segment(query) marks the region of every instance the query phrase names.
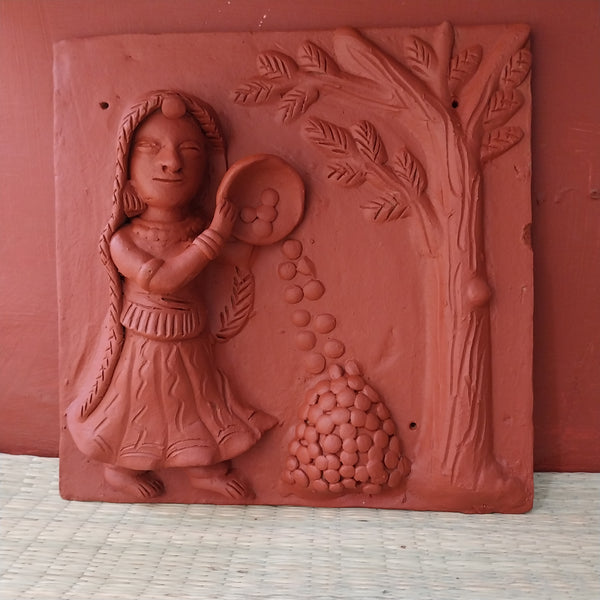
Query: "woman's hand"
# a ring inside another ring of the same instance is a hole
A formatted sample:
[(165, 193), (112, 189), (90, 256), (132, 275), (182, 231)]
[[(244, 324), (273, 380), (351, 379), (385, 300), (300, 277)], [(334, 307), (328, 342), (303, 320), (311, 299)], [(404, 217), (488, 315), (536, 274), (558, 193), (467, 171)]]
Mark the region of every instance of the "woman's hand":
[(237, 215), (236, 207), (228, 200), (226, 198), (222, 198), (218, 203), (210, 227), (210, 229), (214, 230), (226, 240), (231, 234)]

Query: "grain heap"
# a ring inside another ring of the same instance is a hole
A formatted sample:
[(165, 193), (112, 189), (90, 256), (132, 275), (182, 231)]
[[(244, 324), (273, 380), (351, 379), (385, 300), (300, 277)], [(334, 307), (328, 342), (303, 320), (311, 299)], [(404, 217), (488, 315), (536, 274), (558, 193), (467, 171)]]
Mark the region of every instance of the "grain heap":
[(307, 394), (302, 413), (302, 422), (296, 427), (294, 438), (290, 443), (284, 479), (301, 493), (338, 494), (353, 492), (376, 494), (387, 488), (397, 488), (410, 472), (410, 463), (403, 454), (395, 425), (388, 410), (375, 390), (366, 383), (356, 362), (348, 361), (345, 365), (335, 364), (329, 367), (328, 376), (317, 383)]

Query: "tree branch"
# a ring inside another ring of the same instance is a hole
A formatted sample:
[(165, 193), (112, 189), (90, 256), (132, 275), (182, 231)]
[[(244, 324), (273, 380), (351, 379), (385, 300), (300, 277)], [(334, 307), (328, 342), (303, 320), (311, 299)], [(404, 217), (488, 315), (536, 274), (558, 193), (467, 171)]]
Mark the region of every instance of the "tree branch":
[[(437, 111), (430, 101), (433, 97), (432, 93), (424, 83), (396, 60), (354, 29), (344, 28), (334, 31), (334, 45), (336, 56), (343, 67), (349, 71), (369, 80), (372, 80), (389, 89), (395, 102), (412, 109), (418, 108), (425, 118), (432, 118), (431, 110)], [(365, 100), (369, 100), (369, 90), (365, 90)]]

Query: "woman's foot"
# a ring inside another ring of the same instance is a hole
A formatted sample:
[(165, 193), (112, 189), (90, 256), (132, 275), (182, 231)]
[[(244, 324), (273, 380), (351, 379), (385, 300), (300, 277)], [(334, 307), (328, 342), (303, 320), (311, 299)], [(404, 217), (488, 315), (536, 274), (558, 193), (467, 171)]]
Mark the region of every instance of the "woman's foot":
[(106, 482), (114, 489), (125, 493), (138, 499), (150, 499), (164, 494), (164, 483), (150, 471), (137, 471), (111, 465), (104, 465), (104, 477)]
[(187, 474), (192, 485), (196, 488), (214, 492), (233, 500), (246, 500), (254, 497), (254, 493), (249, 483), (238, 473), (234, 471), (230, 471), (225, 464), (221, 463), (213, 466), (187, 468)]

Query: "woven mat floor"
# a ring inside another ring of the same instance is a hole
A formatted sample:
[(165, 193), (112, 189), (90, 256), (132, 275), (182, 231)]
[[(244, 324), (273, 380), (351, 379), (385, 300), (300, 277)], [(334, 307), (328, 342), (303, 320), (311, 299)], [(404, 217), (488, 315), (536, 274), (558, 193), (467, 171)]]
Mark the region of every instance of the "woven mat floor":
[(583, 600), (600, 598), (600, 474), (536, 474), (536, 498), (534, 510), (526, 515), (471, 515), (359, 509), (313, 509), (286, 507), (241, 507), (202, 505), (122, 505), (63, 501), (58, 495), (58, 459), (0, 455), (0, 598), (12, 600), (25, 599), (79, 600), (244, 599), (439, 599), (570, 599)]

